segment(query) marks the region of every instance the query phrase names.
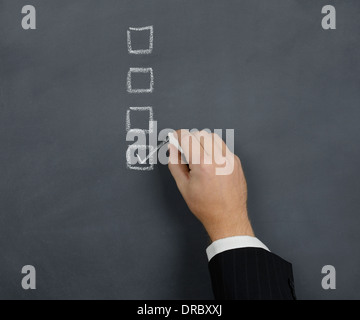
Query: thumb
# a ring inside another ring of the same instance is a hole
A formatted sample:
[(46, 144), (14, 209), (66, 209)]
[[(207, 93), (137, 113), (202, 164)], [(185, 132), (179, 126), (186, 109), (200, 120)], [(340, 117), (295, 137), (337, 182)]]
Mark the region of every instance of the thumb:
[(178, 187), (181, 192), (183, 187), (184, 187), (187, 182), (189, 178), (189, 170), (187, 165), (181, 163), (181, 154), (175, 146), (171, 144), (169, 144), (169, 150), (170, 154), (168, 166), (171, 173), (176, 182)]

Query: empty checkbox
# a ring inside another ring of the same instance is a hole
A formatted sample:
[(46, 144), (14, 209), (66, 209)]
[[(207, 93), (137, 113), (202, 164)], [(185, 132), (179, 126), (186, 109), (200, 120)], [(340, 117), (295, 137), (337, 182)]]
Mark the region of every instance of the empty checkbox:
[(128, 133), (131, 129), (131, 131), (137, 133), (142, 133), (149, 134), (153, 132), (153, 111), (152, 107), (147, 106), (145, 107), (130, 107), (128, 111), (127, 109), (126, 120), (126, 129)]
[(129, 54), (151, 54), (153, 50), (153, 43), (154, 35), (153, 26), (149, 26), (145, 27), (138, 28), (130, 27), (127, 33), (127, 38), (128, 50)]
[(154, 89), (154, 78), (153, 69), (151, 68), (130, 68), (130, 69), (127, 76), (127, 89), (128, 93), (152, 93)]

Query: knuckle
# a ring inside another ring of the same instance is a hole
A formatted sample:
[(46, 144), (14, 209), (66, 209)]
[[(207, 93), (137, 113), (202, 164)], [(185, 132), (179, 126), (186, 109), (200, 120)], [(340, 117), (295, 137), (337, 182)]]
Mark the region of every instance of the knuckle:
[(214, 164), (206, 164), (202, 162), (200, 165), (200, 168), (203, 174), (207, 175), (211, 175), (215, 171), (215, 167)]

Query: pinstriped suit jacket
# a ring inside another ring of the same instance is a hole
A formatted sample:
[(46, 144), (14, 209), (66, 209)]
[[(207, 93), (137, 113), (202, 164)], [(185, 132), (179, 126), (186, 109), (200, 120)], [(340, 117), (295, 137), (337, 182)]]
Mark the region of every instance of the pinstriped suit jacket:
[(278, 256), (263, 249), (257, 248), (242, 248), (240, 249), (229, 250), (216, 255), (209, 261), (209, 267), (214, 295), (215, 299), (222, 300), (291, 300), (296, 299), (294, 285), (294, 281), (292, 269), (292, 265)]

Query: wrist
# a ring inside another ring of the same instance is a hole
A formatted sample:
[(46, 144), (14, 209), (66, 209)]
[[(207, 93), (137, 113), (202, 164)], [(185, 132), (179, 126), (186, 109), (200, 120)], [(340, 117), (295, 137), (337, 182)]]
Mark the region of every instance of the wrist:
[(230, 237), (239, 236), (248, 236), (255, 237), (255, 235), (250, 222), (248, 218), (244, 219), (241, 219), (241, 221), (230, 221), (227, 223), (217, 223), (211, 226), (204, 227), (206, 230), (212, 242), (222, 239)]

